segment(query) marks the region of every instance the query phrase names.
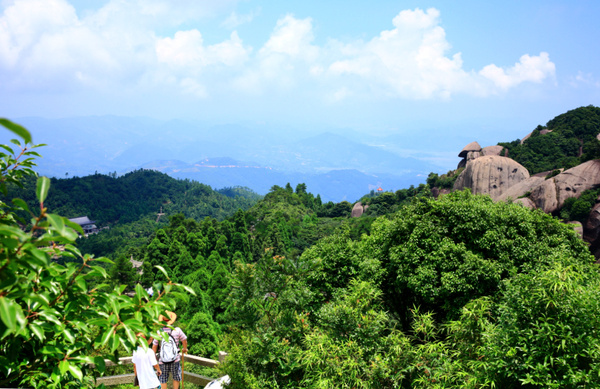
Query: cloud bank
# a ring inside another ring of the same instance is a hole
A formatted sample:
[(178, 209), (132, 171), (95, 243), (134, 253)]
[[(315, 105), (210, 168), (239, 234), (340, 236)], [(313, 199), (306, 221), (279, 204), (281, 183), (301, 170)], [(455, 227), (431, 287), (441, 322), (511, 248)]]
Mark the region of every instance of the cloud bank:
[[(175, 87), (183, 93), (203, 99), (210, 98), (218, 90), (250, 96), (308, 90), (316, 98), (328, 102), (359, 98), (448, 99), (455, 95), (486, 96), (503, 93), (527, 83), (542, 83), (555, 78), (555, 66), (548, 53), (524, 54), (515, 62), (508, 65), (489, 64), (481, 69), (464, 69), (460, 51), (453, 53), (440, 20), (440, 12), (435, 8), (400, 11), (391, 21), (392, 25), (367, 41), (342, 41), (330, 36), (324, 45), (316, 45), (311, 18), (300, 19), (288, 14), (278, 21), (260, 47), (250, 47), (234, 29), (227, 39), (210, 45), (205, 42), (201, 25), (183, 30), (177, 27), (198, 17), (218, 14), (225, 2), (183, 2), (174, 9), (170, 2), (159, 0), (111, 0), (97, 10), (78, 15), (74, 7), (65, 0), (15, 0), (5, 3), (0, 14), (0, 88), (13, 91), (26, 90), (50, 92), (82, 89), (97, 90), (124, 87), (130, 90)], [(242, 24), (251, 25), (255, 15), (241, 16), (231, 12), (220, 25), (233, 29)], [(176, 32), (165, 35), (165, 22)]]

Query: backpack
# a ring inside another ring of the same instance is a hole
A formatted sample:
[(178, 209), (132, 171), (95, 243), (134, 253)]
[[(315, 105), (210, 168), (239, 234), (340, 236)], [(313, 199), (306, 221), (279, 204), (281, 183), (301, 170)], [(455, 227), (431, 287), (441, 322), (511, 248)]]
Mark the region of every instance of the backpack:
[(160, 355), (160, 360), (164, 363), (171, 363), (175, 361), (179, 353), (178, 347), (176, 342), (171, 333), (171, 331), (166, 331), (169, 336), (169, 341), (161, 340)]

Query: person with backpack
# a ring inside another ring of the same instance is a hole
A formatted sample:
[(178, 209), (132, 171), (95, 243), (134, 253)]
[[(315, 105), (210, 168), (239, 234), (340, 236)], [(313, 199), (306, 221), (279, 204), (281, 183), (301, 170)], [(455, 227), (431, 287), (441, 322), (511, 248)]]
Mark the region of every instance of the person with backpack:
[(162, 330), (168, 334), (168, 342), (162, 339), (154, 339), (152, 348), (155, 353), (159, 350), (159, 366), (162, 373), (159, 377), (162, 389), (166, 389), (169, 376), (171, 373), (173, 376), (173, 389), (179, 389), (182, 373), (180, 363), (181, 357), (179, 353), (179, 342), (183, 346), (181, 351), (187, 354), (187, 337), (183, 331), (178, 327), (172, 328), (171, 327), (178, 317), (174, 312), (166, 311), (168, 317), (160, 315), (158, 320), (164, 323)]

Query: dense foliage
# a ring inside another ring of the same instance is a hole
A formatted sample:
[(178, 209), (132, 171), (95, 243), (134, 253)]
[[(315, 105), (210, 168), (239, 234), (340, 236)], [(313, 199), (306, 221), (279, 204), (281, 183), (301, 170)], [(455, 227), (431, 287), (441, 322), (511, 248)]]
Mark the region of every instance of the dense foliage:
[[(379, 218), (374, 222), (369, 236), (353, 241), (347, 227), (321, 240), (294, 260), (268, 253), (256, 263), (238, 264), (232, 279), (228, 313), (236, 325), (226, 331), (224, 347), (230, 352), (229, 361), (221, 368), (233, 378), (232, 388), (301, 387), (321, 388), (454, 387), (570, 387), (587, 384), (593, 386), (600, 382), (597, 347), (600, 334), (595, 327), (600, 307), (596, 296), (600, 293), (599, 273), (587, 248), (570, 227), (539, 211), (532, 211), (514, 204), (494, 203), (488, 197), (471, 195), (468, 191), (442, 196), (439, 200), (423, 197), (402, 208), (391, 218)], [(567, 312), (581, 312), (575, 318)]]
[[(105, 370), (105, 357), (117, 362), (120, 352), (131, 353), (138, 343), (135, 333), (142, 332), (147, 334), (159, 328), (158, 315), (167, 308), (172, 309), (174, 290), (180, 286), (169, 281), (154, 284), (157, 292), (152, 300), (138, 284), (133, 297), (125, 296), (121, 287), (111, 288), (105, 285), (98, 285), (98, 280), (107, 279), (105, 269), (97, 264), (108, 260), (81, 253), (73, 244), (82, 231), (79, 226), (56, 214), (49, 213), (46, 202), (51, 182), (47, 177), (39, 177), (36, 186), (37, 208), (31, 208), (21, 199), (15, 198), (10, 202), (0, 201), (0, 387), (67, 388), (95, 387), (94, 377)], [(2, 145), (0, 164), (0, 187), (5, 190), (7, 181), (19, 186), (24, 176), (36, 176), (32, 169), (37, 153), (32, 150), (30, 135), (23, 127), (1, 118), (0, 123), (21, 138), (25, 144), (13, 139), (14, 146)], [(21, 219), (18, 215), (27, 212), (29, 220)]]
[(589, 160), (600, 158), (600, 140), (596, 139), (600, 132), (600, 108), (592, 105), (571, 110), (558, 116), (548, 122), (545, 127), (539, 125), (523, 143), (519, 140), (500, 144), (508, 150), (508, 156), (527, 168), (532, 174), (563, 168), (567, 169)]
[[(261, 200), (243, 188), (226, 188), (216, 192), (203, 184), (173, 180), (157, 172), (137, 171), (121, 177), (100, 175), (52, 181), (53, 189), (66, 185), (54, 198), (55, 206), (72, 216), (84, 214), (111, 225), (111, 229), (78, 241), (81, 253), (72, 245), (40, 272), (36, 250), (24, 256), (32, 264), (18, 276), (30, 283), (19, 289), (6, 272), (0, 282), (1, 324), (33, 345), (53, 337), (52, 346), (36, 354), (46, 365), (20, 375), (12, 359), (1, 360), (13, 383), (32, 375), (60, 388), (83, 383), (92, 372), (85, 363), (101, 363), (99, 356), (130, 349), (129, 328), (151, 329), (159, 310), (176, 306), (180, 325), (188, 335), (191, 354), (213, 358), (220, 349), (230, 354), (218, 371), (231, 377), (231, 388), (434, 388), (597, 387), (600, 381), (600, 274), (586, 245), (571, 228), (554, 217), (513, 204), (495, 203), (487, 196), (474, 196), (467, 191), (438, 196), (440, 189), (450, 189), (460, 171), (428, 175), (427, 184), (391, 192), (372, 192), (361, 199), (364, 215), (351, 219), (352, 203), (322, 203), (320, 196), (309, 193), (305, 184), (274, 186)], [(553, 163), (577, 163), (593, 155), (600, 109), (590, 106), (568, 112), (547, 123), (552, 132), (539, 135), (540, 126), (522, 146), (517, 141), (504, 146), (541, 172)], [(58, 253), (56, 246), (36, 247), (45, 242), (73, 241), (75, 235), (66, 220), (45, 213), (53, 195), (44, 196), (49, 180), (42, 180), (36, 196), (35, 181), (22, 176), (34, 173), (26, 163), (24, 169), (5, 174), (0, 186), (28, 198), (11, 206), (3, 202), (8, 221), (27, 213), (34, 228), (27, 239), (47, 257)], [(560, 216), (568, 220), (583, 220), (599, 193), (592, 189), (565, 203)], [(69, 302), (42, 294), (61, 293), (34, 286), (38, 279), (45, 285), (65, 288)], [(192, 296), (162, 294), (174, 285), (186, 285)], [(105, 253), (113, 259), (107, 267), (96, 265), (91, 253)], [(0, 239), (6, 238), (2, 253), (18, 247), (0, 227)], [(23, 302), (9, 302), (2, 288), (10, 280), (13, 294)], [(78, 325), (81, 315), (99, 315), (106, 314), (90, 321), (90, 329)], [(51, 301), (48, 318), (30, 307)], [(146, 302), (145, 288), (153, 286), (161, 298)], [(38, 216), (25, 210), (44, 198)], [(144, 262), (141, 268), (133, 269), (130, 258)], [(56, 356), (71, 352), (75, 344), (80, 348), (59, 361)], [(157, 223), (156, 212), (162, 206), (165, 214)], [(575, 158), (571, 153), (575, 138), (579, 144)], [(109, 285), (95, 286), (100, 275)], [(24, 190), (4, 183), (25, 183)], [(114, 348), (117, 337), (126, 348)], [(123, 296), (128, 291), (136, 293), (133, 299)], [(118, 332), (103, 331), (108, 326)]]
[[(168, 216), (180, 213), (197, 220), (208, 216), (221, 220), (232, 215), (239, 209), (246, 210), (261, 197), (247, 189), (238, 187), (226, 188), (216, 191), (205, 185), (187, 180), (176, 180), (163, 173), (151, 170), (138, 170), (121, 176), (97, 174), (89, 176), (51, 180), (53, 189), (46, 201), (48, 207), (69, 218), (88, 216), (99, 228), (108, 227), (100, 234), (90, 235), (78, 242), (79, 248), (84, 252), (98, 256), (107, 256), (113, 259), (123, 256), (135, 255), (138, 248), (144, 245), (158, 227), (168, 225)], [(35, 179), (24, 179), (24, 189), (13, 185), (8, 186), (8, 192), (6, 198), (21, 197), (32, 207), (35, 202)], [(161, 210), (164, 215), (159, 218), (157, 215)]]

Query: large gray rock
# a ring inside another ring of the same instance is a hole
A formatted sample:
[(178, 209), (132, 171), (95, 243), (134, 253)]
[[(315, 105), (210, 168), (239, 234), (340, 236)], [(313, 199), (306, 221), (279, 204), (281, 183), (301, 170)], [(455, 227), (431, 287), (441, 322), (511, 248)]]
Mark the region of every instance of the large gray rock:
[(584, 230), (584, 239), (590, 243), (590, 250), (594, 255), (597, 260), (597, 263), (600, 262), (600, 196), (596, 201), (596, 203), (591, 212), (586, 222)]
[[(518, 198), (527, 197), (526, 195), (531, 193), (535, 189), (539, 186), (545, 181), (545, 177), (534, 175), (512, 186), (505, 191), (494, 200), (505, 201), (511, 199), (515, 202)], [(531, 204), (536, 205), (532, 201)]]
[(526, 168), (510, 158), (492, 155), (480, 157), (467, 163), (465, 169), (458, 177), (454, 185), (454, 190), (461, 190), (465, 188), (470, 188), (472, 193), (477, 194), (487, 194), (496, 199), (509, 188), (529, 178), (529, 174)]
[(523, 198), (519, 198), (513, 202), (519, 204), (520, 204), (527, 208), (534, 209), (536, 208), (535, 204), (529, 198), (525, 197)]
[(351, 217), (361, 217), (365, 210), (361, 202), (357, 202), (353, 207), (351, 213)]
[(597, 202), (590, 213), (585, 225), (585, 229), (586, 233), (585, 237), (588, 242), (592, 242), (597, 240), (600, 236), (600, 204), (597, 199)]
[(531, 191), (530, 199), (535, 203), (537, 208), (541, 209), (547, 213), (552, 213), (560, 209), (563, 205), (565, 200), (572, 197), (578, 197), (583, 191), (600, 186), (600, 160), (592, 160), (567, 170), (553, 177), (546, 180), (537, 187)]
[(500, 156), (502, 151), (504, 147), (499, 145), (496, 145), (492, 146), (488, 146), (483, 148), (481, 152), (483, 156), (493, 155)]

